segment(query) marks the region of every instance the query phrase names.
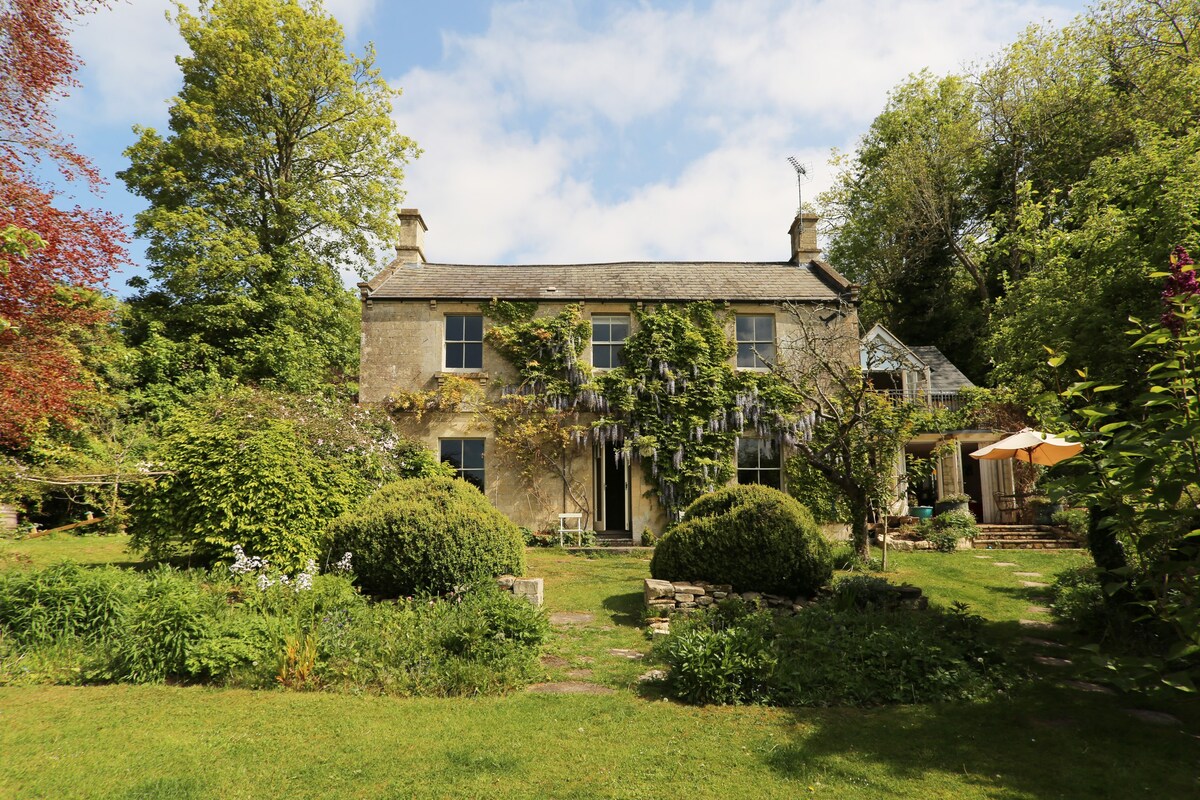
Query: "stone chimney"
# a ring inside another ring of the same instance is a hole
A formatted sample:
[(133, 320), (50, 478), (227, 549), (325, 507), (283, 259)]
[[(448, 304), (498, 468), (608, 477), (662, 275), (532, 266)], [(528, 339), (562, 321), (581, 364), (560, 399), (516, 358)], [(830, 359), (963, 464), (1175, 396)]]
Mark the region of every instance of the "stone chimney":
[(398, 214), (400, 227), (400, 232), (396, 246), (397, 260), (402, 263), (425, 263), (426, 259), (423, 250), (423, 234), (428, 230), (418, 209), (400, 209)]
[(798, 213), (789, 230), (791, 241), (791, 262), (799, 264), (821, 259), (821, 252), (817, 242), (817, 223), (819, 219), (818, 215), (811, 213)]

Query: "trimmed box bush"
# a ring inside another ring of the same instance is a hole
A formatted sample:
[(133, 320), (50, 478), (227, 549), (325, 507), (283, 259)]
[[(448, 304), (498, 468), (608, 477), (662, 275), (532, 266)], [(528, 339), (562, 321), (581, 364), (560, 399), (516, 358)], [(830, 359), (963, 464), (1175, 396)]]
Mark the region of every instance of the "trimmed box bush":
[(421, 594), (442, 594), (473, 581), (505, 574), (522, 575), (525, 569), (524, 542), (519, 528), (500, 512), (475, 487), (460, 479), (438, 477), (400, 480), (383, 486), (356, 510), (340, 516), (331, 525), (331, 553), (352, 552), (359, 585), (365, 591), (379, 596), (394, 597)]
[(760, 485), (738, 485), (726, 487), (697, 499), (685, 512), (683, 520), (669, 531), (657, 546), (651, 564), (652, 577), (664, 580), (699, 580), (731, 585), (741, 591), (750, 590), (792, 596), (811, 596), (832, 577), (832, 552), (809, 510), (795, 499), (780, 491)]

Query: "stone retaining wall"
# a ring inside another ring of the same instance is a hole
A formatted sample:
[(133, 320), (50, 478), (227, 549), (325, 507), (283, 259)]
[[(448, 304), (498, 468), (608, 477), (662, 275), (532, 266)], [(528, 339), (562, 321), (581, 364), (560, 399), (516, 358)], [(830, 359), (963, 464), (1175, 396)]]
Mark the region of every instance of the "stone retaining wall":
[(512, 575), (502, 575), (497, 578), (497, 583), (501, 589), (517, 596), (523, 597), (535, 606), (542, 606), (544, 597), (544, 587), (542, 578), (518, 578)]
[(790, 611), (798, 610), (812, 601), (805, 598), (790, 598), (772, 594), (749, 591), (740, 593), (734, 591), (732, 586), (724, 584), (712, 584), (700, 581), (694, 582), (671, 582), (652, 579), (644, 579), (644, 601), (649, 610), (662, 612), (658, 615), (665, 617), (672, 613), (690, 613), (699, 608), (706, 607), (730, 598), (737, 598), (769, 608), (778, 608)]

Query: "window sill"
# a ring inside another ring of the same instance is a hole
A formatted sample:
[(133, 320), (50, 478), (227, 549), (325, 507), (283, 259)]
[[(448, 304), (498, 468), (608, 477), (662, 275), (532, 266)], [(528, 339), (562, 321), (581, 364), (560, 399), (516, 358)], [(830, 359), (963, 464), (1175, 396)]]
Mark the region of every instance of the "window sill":
[(444, 369), (434, 375), (439, 388), (443, 385), (448, 378), (453, 377), (463, 379), (472, 380), (476, 382), (481, 386), (486, 386), (489, 380), (489, 373), (477, 370), (455, 369)]

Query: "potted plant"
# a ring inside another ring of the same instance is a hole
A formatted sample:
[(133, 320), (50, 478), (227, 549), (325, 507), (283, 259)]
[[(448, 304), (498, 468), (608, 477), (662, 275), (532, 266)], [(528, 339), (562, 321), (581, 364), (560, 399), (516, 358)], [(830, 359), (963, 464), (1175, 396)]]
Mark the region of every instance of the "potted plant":
[(1026, 503), (1035, 524), (1050, 525), (1055, 514), (1063, 510), (1061, 503), (1045, 496), (1037, 495), (1028, 498)]
[(938, 500), (935, 506), (936, 514), (939, 515), (950, 512), (957, 512), (970, 513), (969, 508), (970, 496), (963, 493), (944, 495)]

